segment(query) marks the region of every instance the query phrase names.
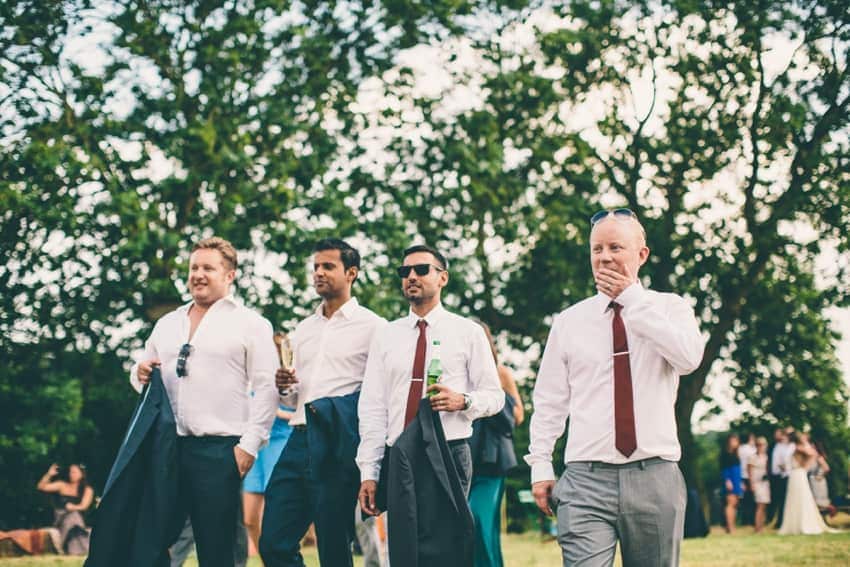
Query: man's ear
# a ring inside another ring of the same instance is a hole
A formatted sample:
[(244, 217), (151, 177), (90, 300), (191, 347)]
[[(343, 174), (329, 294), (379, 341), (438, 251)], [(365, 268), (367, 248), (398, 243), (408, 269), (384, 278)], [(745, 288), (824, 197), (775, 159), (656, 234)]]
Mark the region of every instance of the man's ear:
[(643, 246), (639, 252), (640, 265), (643, 266), (646, 262), (647, 261), (650, 254), (650, 250), (647, 246)]
[(235, 279), (236, 275), (236, 270), (229, 270), (226, 276), (226, 279), (228, 284), (232, 284)]
[(354, 266), (350, 266), (346, 271), (346, 277), (349, 282), (352, 283), (356, 280), (359, 274), (358, 268)]

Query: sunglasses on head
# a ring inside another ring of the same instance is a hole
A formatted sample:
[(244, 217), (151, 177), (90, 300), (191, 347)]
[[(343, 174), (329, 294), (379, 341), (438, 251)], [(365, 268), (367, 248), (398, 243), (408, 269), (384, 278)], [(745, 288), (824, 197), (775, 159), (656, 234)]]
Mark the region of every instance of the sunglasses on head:
[(192, 349), (192, 345), (186, 342), (181, 348), (178, 355), (176, 371), (178, 377), (184, 377), (187, 375), (186, 368), (187, 359)]
[(633, 218), (637, 219), (637, 215), (631, 210), (627, 208), (619, 208), (612, 210), (601, 210), (594, 214), (590, 219), (591, 226), (593, 226), (610, 215), (614, 215), (616, 217), (624, 219)]
[(445, 271), (445, 270), (435, 265), (424, 263), (422, 264), (408, 265), (404, 265), (397, 268), (398, 275), (402, 278), (408, 278), (412, 270), (419, 276), (423, 276), (427, 275), (432, 267), (438, 272)]

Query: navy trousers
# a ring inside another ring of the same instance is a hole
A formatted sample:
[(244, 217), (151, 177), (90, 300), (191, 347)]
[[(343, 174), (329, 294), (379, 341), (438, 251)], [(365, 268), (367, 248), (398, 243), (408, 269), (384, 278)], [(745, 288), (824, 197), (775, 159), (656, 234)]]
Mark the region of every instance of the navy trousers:
[(296, 426), (273, 471), (265, 493), (265, 504), (260, 542), (260, 554), (266, 567), (304, 567), (304, 562), (300, 550), (300, 542), (312, 521), (315, 525), (320, 564), (324, 566), (339, 567), (352, 567), (351, 541), (354, 536), (353, 529), (357, 492), (359, 487), (353, 479), (346, 481), (331, 473), (324, 476), (317, 473), (311, 460), (307, 432), (301, 427)]
[(232, 447), (238, 443), (239, 437), (209, 436), (205, 437), (178, 437), (179, 471), (178, 515), (175, 519), (175, 539), (189, 516), (193, 529), (200, 567), (233, 567), (234, 563), (238, 517), (240, 510), (240, 492), (241, 480)]

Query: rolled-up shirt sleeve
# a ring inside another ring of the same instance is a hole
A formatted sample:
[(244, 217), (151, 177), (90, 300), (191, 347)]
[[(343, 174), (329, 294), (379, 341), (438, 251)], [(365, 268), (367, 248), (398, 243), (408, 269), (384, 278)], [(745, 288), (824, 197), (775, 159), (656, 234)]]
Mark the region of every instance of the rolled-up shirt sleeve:
[(160, 323), (157, 323), (154, 328), (149, 337), (145, 343), (145, 348), (143, 353), (135, 362), (131, 368), (130, 375), (130, 385), (139, 393), (142, 391), (143, 387), (138, 377), (138, 370), (140, 362), (156, 359), (160, 359), (155, 347), (154, 338)]
[(258, 316), (249, 328), (246, 346), (246, 370), (253, 395), (249, 403), (249, 416), (245, 431), (241, 437), (239, 447), (255, 457), (261, 447), (268, 442), (270, 431), (275, 418), (279, 397), (274, 381), (274, 375), (279, 365), (278, 358), (273, 340), (273, 330), (268, 320)]
[(387, 332), (385, 326), (375, 333), (368, 356), (358, 407), (360, 442), (355, 460), (361, 472), (361, 481), (371, 480), (378, 481), (380, 473), (381, 463), (385, 450), (388, 426), (387, 394), (389, 377), (385, 372), (382, 349), (380, 345), (382, 335)]
[(525, 456), (525, 460), (531, 467), (531, 483), (556, 479), (552, 462), (552, 453), (557, 440), (563, 433), (570, 410), (571, 393), (568, 378), (568, 364), (561, 342), (562, 330), (560, 324), (562, 320), (559, 316), (554, 322), (545, 347), (533, 393), (534, 412), (531, 416), (529, 453)]
[(651, 301), (648, 291), (636, 283), (627, 288), (616, 300), (629, 310), (628, 323), (628, 331), (632, 332), (651, 343), (661, 355), (679, 375), (687, 375), (697, 369), (702, 361), (706, 341), (700, 330), (694, 311), (685, 298), (670, 294), (666, 294), (667, 302)]
[(471, 337), (470, 356), (468, 363), (468, 371), (469, 379), (472, 389), (468, 394), (471, 400), (470, 408), (465, 411), (467, 416), (474, 420), (496, 414), (501, 410), (505, 402), (504, 393), (498, 376), (498, 372), (489, 343), (483, 329), (479, 327)]

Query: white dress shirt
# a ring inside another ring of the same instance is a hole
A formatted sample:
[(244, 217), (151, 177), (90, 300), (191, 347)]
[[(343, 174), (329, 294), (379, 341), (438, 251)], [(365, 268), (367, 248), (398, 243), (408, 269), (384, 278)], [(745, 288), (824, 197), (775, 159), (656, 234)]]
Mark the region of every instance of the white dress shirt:
[(749, 479), (748, 465), (750, 461), (757, 453), (757, 448), (755, 444), (745, 443), (739, 446), (737, 453), (741, 466), (741, 475), (743, 479)]
[[(161, 374), (176, 420), (177, 434), (181, 436), (240, 436), (239, 447), (254, 456), (267, 441), (278, 405), (278, 395), (274, 382), (274, 374), (279, 365), (274, 344), (271, 323), (257, 313), (237, 303), (231, 295), (215, 302), (204, 315), (190, 341), (189, 303), (167, 314), (158, 320), (145, 346), (144, 354), (138, 361), (161, 360)], [(188, 375), (181, 378), (175, 373), (181, 346), (188, 342), (193, 346), (185, 364)], [(138, 392), (142, 387), (137, 377), (138, 362), (131, 369), (130, 382)]]
[(793, 456), (796, 450), (796, 444), (788, 442), (776, 443), (772, 451), (771, 460), (771, 474), (777, 476), (788, 477), (793, 465)]
[[(439, 304), (423, 318), (411, 312), (405, 317), (393, 321), (377, 333), (371, 347), (359, 403), (360, 433), (361, 441), (358, 449), (357, 462), (361, 472), (361, 481), (378, 480), (385, 447), (393, 444), (403, 431), (405, 414), (419, 332), (417, 324), (420, 319), (426, 319), (426, 368), (431, 355), (433, 340), (440, 340), (440, 354), (443, 373), (440, 382), (455, 392), (468, 394), (471, 399), (470, 409), (453, 412), (441, 412), (440, 416), (447, 441), (471, 437), (473, 420), (495, 414), (503, 408), (504, 398), (492, 352), (482, 327), (475, 322), (447, 311)], [(423, 398), (426, 394), (427, 385), (423, 385)]]
[(562, 435), (567, 417), (571, 420), (564, 461), (598, 461), (617, 464), (654, 457), (678, 462), (681, 451), (678, 441), (674, 407), (680, 376), (694, 371), (701, 362), (705, 343), (692, 309), (685, 299), (674, 294), (649, 291), (636, 282), (624, 290), (616, 300), (623, 308), (621, 314), (625, 326), (629, 349), (637, 449), (627, 458), (615, 448), (614, 414), (613, 309), (609, 308), (610, 298), (600, 293), (564, 310), (554, 320), (543, 355), (533, 395), (534, 412), (531, 419), (529, 454), (524, 458), (531, 467), (532, 482), (555, 479), (551, 458), (555, 442)]
[(349, 395), (361, 388), (371, 341), (376, 330), (386, 325), (386, 321), (368, 309), (359, 305), (357, 299), (352, 297), (329, 318), (325, 317), (323, 310), (324, 303), (320, 304), (314, 314), (299, 323), (291, 337), (294, 354), (294, 363), (297, 382), (292, 389), (296, 398), (293, 404), (297, 408), (290, 421), (290, 425), (306, 425), (305, 404), (324, 397)]

